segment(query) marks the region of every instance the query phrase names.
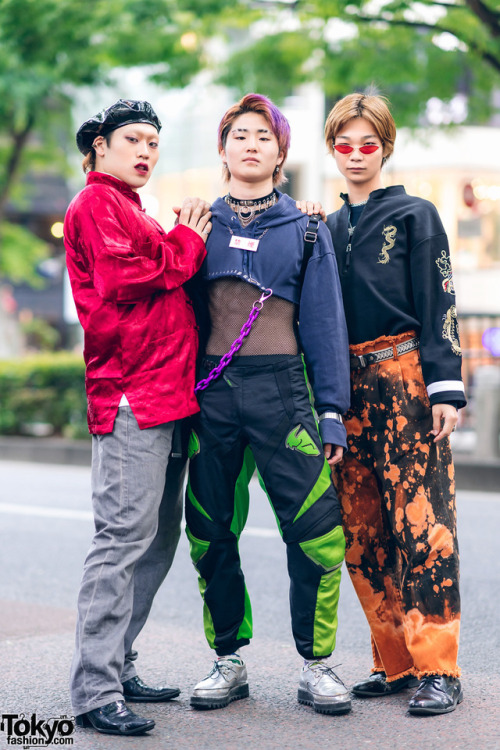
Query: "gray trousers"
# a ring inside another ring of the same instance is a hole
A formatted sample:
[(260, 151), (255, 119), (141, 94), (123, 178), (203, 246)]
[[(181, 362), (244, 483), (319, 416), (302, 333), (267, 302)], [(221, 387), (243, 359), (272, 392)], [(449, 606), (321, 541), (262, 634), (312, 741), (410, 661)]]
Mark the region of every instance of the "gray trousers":
[(179, 539), (182, 513), (182, 493), (186, 464), (182, 458), (170, 458), (174, 422), (140, 430), (129, 406), (119, 408), (112, 433), (92, 436), (92, 492), (95, 532), (85, 563), (79, 596), (75, 650), (72, 663), (70, 684), (73, 712), (78, 715), (123, 698), (122, 683), (136, 675), (134, 662), (138, 654), (131, 647), (147, 618), (155, 595), (170, 568)]

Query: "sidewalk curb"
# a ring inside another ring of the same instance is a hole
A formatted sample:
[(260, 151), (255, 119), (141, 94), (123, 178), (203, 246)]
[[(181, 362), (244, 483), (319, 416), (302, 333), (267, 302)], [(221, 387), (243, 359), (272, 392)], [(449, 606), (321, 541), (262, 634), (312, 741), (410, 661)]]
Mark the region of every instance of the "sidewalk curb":
[[(91, 466), (91, 439), (85, 440), (69, 440), (62, 438), (33, 438), (13, 436), (0, 436), (0, 460), (21, 461), (60, 464), (74, 466)], [(480, 461), (466, 454), (455, 452), (454, 457), (457, 490), (473, 490), (495, 492), (500, 492), (500, 461)]]
[(63, 438), (34, 438), (14, 436), (0, 436), (0, 460), (36, 462), (91, 467), (91, 439), (85, 440), (70, 440)]
[(455, 468), (456, 486), (458, 490), (484, 491), (500, 493), (500, 460), (481, 461), (471, 456), (454, 452), (453, 456)]

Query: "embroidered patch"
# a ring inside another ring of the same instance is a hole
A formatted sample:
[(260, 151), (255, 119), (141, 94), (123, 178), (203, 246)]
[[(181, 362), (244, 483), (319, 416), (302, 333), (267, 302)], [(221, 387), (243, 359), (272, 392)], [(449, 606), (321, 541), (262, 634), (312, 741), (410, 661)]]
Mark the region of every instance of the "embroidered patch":
[(444, 291), (451, 294), (455, 293), (454, 285), (450, 260), (447, 254), (446, 250), (442, 250), (440, 258), (436, 259), (436, 264), (440, 272), (443, 277), (442, 286)]
[(455, 305), (452, 305), (443, 317), (443, 323), (442, 338), (450, 342), (453, 353), (457, 355), (457, 356), (461, 354), (461, 350), (459, 338), (457, 314)]
[(385, 227), (382, 231), (385, 241), (378, 258), (378, 263), (382, 264), (386, 264), (390, 261), (389, 251), (394, 247), (397, 230), (395, 226), (392, 225)]
[(287, 448), (298, 451), (306, 455), (316, 456), (320, 454), (320, 451), (305, 429), (300, 423), (287, 436), (285, 443)]

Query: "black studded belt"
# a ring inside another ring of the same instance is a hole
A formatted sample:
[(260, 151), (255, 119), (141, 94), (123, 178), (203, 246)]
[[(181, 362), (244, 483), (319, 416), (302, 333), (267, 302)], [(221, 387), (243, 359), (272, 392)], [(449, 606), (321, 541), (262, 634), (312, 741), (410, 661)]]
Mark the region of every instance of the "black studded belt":
[[(388, 348), (371, 352), (361, 355), (350, 355), (350, 365), (351, 369), (360, 369), (376, 363), (394, 358), (394, 351), (392, 346)], [(398, 355), (402, 355), (419, 348), (419, 339), (414, 337), (396, 345), (396, 350)]]

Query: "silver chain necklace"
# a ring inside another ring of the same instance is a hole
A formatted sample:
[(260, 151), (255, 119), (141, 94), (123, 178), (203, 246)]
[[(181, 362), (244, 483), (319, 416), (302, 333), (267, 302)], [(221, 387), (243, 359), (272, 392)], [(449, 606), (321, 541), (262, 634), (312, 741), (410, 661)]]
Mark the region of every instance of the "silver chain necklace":
[(237, 199), (228, 194), (223, 199), (236, 214), (239, 222), (243, 228), (249, 225), (258, 214), (262, 213), (276, 203), (278, 199), (276, 192), (274, 191), (268, 195), (257, 199)]
[(357, 203), (349, 203), (348, 210), (348, 243), (346, 248), (345, 267), (346, 272), (349, 269), (351, 257), (352, 249), (352, 240), (353, 236), (356, 226), (353, 226), (351, 220), (351, 209), (358, 207), (363, 206), (368, 203), (368, 199)]

